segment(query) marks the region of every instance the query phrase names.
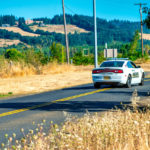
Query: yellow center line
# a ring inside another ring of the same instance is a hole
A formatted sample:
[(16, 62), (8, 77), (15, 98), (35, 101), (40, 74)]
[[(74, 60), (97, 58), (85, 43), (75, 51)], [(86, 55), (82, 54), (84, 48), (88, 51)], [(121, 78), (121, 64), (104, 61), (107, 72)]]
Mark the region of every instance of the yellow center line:
[(147, 80), (143, 80), (146, 81), (150, 81), (150, 79), (145, 79)]
[(105, 91), (110, 89), (112, 88), (103, 88), (105, 89), (101, 89), (94, 91), (81, 94), (68, 97), (60, 99), (45, 103), (33, 106), (20, 109), (15, 110), (13, 111), (2, 113), (1, 112), (0, 117), (2, 117), (10, 115), (15, 114), (26, 111), (42, 107), (50, 105), (54, 103), (62, 102), (65, 101), (69, 101), (69, 100), (85, 96), (95, 94), (96, 93)]

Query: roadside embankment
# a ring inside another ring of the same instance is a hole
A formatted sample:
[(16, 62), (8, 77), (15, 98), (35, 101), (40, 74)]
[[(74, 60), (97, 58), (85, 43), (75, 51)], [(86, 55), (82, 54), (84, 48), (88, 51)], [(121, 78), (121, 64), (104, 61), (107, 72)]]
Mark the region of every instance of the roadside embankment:
[[(55, 65), (48, 66), (42, 69), (41, 68), (41, 73), (38, 75), (25, 75), (21, 76), (17, 75), (14, 77), (0, 78), (0, 91), (2, 94), (6, 94), (10, 92), (14, 95), (31, 94), (58, 89), (66, 87), (70, 87), (72, 86), (90, 83), (92, 82), (91, 73), (92, 68), (93, 70), (93, 66), (86, 66), (60, 65)], [(18, 73), (19, 69), (18, 70), (14, 68), (14, 72)]]

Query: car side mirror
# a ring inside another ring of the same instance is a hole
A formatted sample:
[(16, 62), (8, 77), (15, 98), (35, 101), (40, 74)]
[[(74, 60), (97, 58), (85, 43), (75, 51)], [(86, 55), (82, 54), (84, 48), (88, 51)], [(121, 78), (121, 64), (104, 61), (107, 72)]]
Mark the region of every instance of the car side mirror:
[(137, 66), (137, 68), (141, 68), (141, 66)]

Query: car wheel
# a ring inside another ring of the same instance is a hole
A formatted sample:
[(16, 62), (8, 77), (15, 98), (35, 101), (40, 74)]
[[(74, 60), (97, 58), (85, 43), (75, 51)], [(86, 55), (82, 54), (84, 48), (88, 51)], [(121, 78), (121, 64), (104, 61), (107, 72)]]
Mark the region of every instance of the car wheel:
[(112, 86), (111, 84), (112, 88), (116, 88), (117, 86), (117, 84), (112, 84)]
[(96, 88), (100, 88), (100, 83), (94, 83), (94, 87)]
[(132, 79), (131, 75), (129, 75), (127, 80), (126, 87), (127, 88), (131, 88), (131, 83)]
[(141, 86), (145, 85), (144, 84), (144, 73), (141, 78), (141, 82), (138, 84)]

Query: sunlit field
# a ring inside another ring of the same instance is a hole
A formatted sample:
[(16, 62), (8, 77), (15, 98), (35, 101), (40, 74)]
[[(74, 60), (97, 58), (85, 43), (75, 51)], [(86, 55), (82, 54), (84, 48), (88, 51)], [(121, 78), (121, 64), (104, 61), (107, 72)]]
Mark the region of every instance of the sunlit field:
[(92, 82), (91, 73), (91, 71), (94, 66), (80, 66), (68, 65), (66, 64), (60, 65), (56, 63), (52, 63), (44, 66), (41, 66), (36, 69), (35, 67), (31, 66), (27, 66), (23, 64), (13, 64), (13, 66), (9, 66), (6, 62), (7, 66), (6, 69), (1, 69), (0, 72), (0, 77), (1, 75), (0, 82), (0, 94), (5, 95), (7, 95), (10, 91), (13, 95), (28, 94), (39, 93), (41, 92), (53, 90), (72, 86), (90, 83)]
[(64, 63), (65, 64), (59, 64), (55, 62), (47, 64), (48, 65), (43, 65), (43, 66), (38, 64), (36, 65), (27, 64), (23, 62), (16, 62), (8, 61), (5, 59), (0, 59), (0, 78), (5, 78), (18, 77), (36, 75), (43, 75), (56, 74), (60, 74), (68, 72), (73, 72), (80, 71), (78, 72), (85, 71), (91, 71), (94, 67), (94, 65), (82, 66), (68, 65)]

